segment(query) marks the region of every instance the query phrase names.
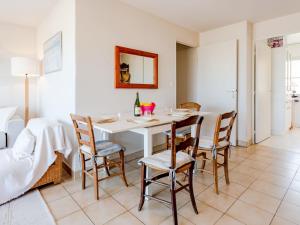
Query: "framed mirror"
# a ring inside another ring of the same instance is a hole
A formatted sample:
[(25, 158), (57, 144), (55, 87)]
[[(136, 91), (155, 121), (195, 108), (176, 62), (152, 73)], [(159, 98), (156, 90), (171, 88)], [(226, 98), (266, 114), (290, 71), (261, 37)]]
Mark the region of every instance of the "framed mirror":
[(119, 46), (115, 46), (115, 88), (134, 88), (157, 89), (158, 87), (158, 54), (137, 50), (123, 47)]

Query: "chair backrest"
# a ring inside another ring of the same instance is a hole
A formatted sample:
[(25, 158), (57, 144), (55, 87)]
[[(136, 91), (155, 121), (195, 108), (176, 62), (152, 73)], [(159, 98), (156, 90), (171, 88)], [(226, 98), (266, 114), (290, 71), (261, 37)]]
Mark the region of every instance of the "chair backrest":
[(234, 122), (237, 115), (238, 114), (234, 111), (232, 111), (219, 115), (216, 122), (216, 123), (214, 135), (214, 144), (217, 146), (221, 141), (225, 141), (229, 142), (230, 140), (231, 133)]
[[(171, 167), (173, 170), (176, 166), (176, 154), (178, 151), (182, 151), (188, 149), (189, 147), (192, 151), (191, 152), (192, 157), (195, 158), (198, 147), (199, 142), (201, 125), (203, 120), (203, 116), (194, 115), (182, 121), (176, 122), (172, 122), (171, 133), (171, 152), (172, 150), (171, 159)], [(190, 137), (176, 145), (176, 130), (183, 127), (188, 127), (193, 125), (196, 125), (196, 128), (195, 137)]]
[(96, 155), (96, 151), (94, 134), (92, 122), (91, 117), (88, 116), (88, 117), (79, 116), (79, 115), (70, 114), (73, 124), (76, 134), (77, 140), (80, 148), (83, 144), (84, 145), (90, 148), (91, 151), (89, 152), (93, 155)]
[(181, 108), (186, 109), (192, 109), (196, 111), (200, 111), (201, 107), (201, 105), (197, 103), (193, 102), (184, 102), (186, 103), (182, 103), (178, 106)]

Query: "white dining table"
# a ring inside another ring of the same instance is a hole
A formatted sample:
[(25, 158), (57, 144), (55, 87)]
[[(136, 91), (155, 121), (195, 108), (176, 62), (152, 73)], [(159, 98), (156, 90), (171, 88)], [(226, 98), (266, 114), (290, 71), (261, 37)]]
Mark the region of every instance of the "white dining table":
[[(144, 143), (144, 157), (152, 156), (153, 150), (153, 135), (161, 133), (167, 131), (171, 129), (171, 123), (174, 121), (180, 121), (185, 119), (187, 117), (182, 117), (174, 116), (170, 113), (164, 112), (158, 112), (150, 117), (157, 120), (153, 122), (139, 123), (134, 122), (134, 117), (129, 114), (124, 114), (119, 117), (115, 122), (107, 123), (101, 123), (93, 122), (94, 128), (110, 134), (113, 134), (128, 131), (136, 133), (143, 135)], [(210, 114), (210, 112), (191, 112), (190, 115), (195, 115), (206, 116)], [(146, 189), (147, 194), (152, 194), (149, 188)], [(147, 177), (150, 177), (150, 169), (147, 173)]]
[[(173, 116), (168, 113), (161, 112), (155, 114), (150, 117), (157, 120), (153, 122), (138, 123), (134, 121), (134, 117), (129, 114), (124, 114), (114, 122), (108, 123), (101, 123), (93, 122), (94, 128), (110, 134), (113, 134), (122, 132), (129, 131), (143, 135), (144, 143), (144, 157), (152, 155), (153, 147), (153, 143), (152, 139), (153, 135), (167, 131), (171, 129), (171, 123), (174, 121), (180, 121), (185, 119), (186, 117)], [(191, 115), (207, 116), (211, 112), (192, 112)]]
[[(126, 113), (118, 117), (116, 121), (109, 123), (97, 123), (95, 118), (93, 124), (94, 128), (106, 133), (110, 134), (114, 134), (122, 132), (128, 131), (136, 133), (143, 135), (144, 143), (144, 157), (151, 156), (153, 152), (153, 135), (157, 134), (162, 133), (171, 129), (171, 123), (174, 121), (180, 121), (185, 119), (188, 117), (181, 117), (175, 116), (170, 113), (164, 112), (157, 112), (150, 117), (156, 121), (152, 122), (140, 123), (134, 122), (134, 116)], [(204, 117), (210, 114), (210, 112), (191, 112), (189, 116), (194, 115), (199, 115)], [(149, 186), (146, 190), (147, 195), (152, 193)], [(151, 172), (149, 169), (147, 172), (147, 177), (151, 177)], [(193, 132), (193, 126), (192, 128), (192, 134)]]

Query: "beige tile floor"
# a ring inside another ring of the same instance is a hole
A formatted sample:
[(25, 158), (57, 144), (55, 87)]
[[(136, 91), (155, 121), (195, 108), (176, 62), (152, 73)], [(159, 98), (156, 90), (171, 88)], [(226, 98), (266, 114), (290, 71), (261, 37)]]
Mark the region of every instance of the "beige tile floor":
[[(181, 225), (195, 224), (212, 225), (240, 225), (244, 224), (255, 225), (291, 225), (300, 224), (300, 152), (274, 148), (268, 142), (268, 146), (260, 145), (252, 146), (248, 148), (236, 148), (231, 150), (230, 165), (230, 185), (226, 185), (223, 179), (223, 174), (220, 170), (220, 194), (216, 195), (212, 188), (213, 181), (211, 176), (197, 172), (194, 181), (194, 186), (199, 214), (195, 215), (190, 203), (188, 194), (182, 191), (178, 196), (178, 203), (179, 221)], [(149, 225), (172, 224), (172, 216), (170, 208), (160, 203), (153, 201), (147, 201), (142, 211), (138, 213), (137, 208), (139, 200), (139, 171), (135, 159), (127, 163), (127, 176), (131, 187), (125, 188), (119, 177), (100, 183), (100, 201), (95, 201), (93, 194), (92, 182), (88, 180), (88, 186), (87, 190), (81, 190), (80, 180), (65, 176), (63, 184), (43, 188), (41, 192), (58, 225), (98, 225), (102, 224), (113, 225), (129, 224), (134, 225), (145, 224)], [(156, 194), (165, 199), (169, 198), (169, 191), (157, 186), (153, 188)]]

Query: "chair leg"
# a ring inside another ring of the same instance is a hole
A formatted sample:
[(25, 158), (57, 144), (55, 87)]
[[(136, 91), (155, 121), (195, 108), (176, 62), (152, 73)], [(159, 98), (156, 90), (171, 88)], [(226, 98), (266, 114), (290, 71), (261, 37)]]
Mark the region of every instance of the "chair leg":
[(224, 151), (224, 170), (226, 182), (227, 186), (228, 185), (230, 184), (229, 177), (229, 171), (228, 164), (228, 160), (229, 154), (228, 156), (229, 152), (227, 147)]
[(203, 171), (205, 168), (207, 156), (206, 158), (206, 152), (203, 152), (203, 158), (201, 168), (201, 173), (205, 172)]
[(81, 173), (82, 179), (82, 189), (85, 189), (86, 180), (86, 176), (85, 171), (86, 170), (85, 163), (85, 158), (84, 154), (80, 152), (81, 164), (82, 169)]
[(96, 199), (99, 200), (99, 195), (98, 180), (98, 172), (96, 159), (93, 159), (93, 170), (94, 186), (94, 194)]
[(174, 176), (175, 178), (174, 173), (175, 173), (173, 170), (172, 175), (171, 187), (170, 189), (171, 195), (172, 211), (173, 215), (173, 219), (174, 225), (178, 225), (177, 210), (176, 198), (175, 185), (176, 184), (175, 181)]
[(119, 152), (121, 163), (121, 172), (123, 180), (124, 183), (127, 188), (128, 186), (128, 185), (125, 173), (125, 159), (124, 152), (123, 150)]
[(145, 182), (146, 176), (146, 168), (145, 164), (142, 164), (141, 167), (141, 188), (140, 201), (138, 209), (138, 211), (142, 211), (141, 210), (144, 204), (145, 198), (146, 180)]
[(167, 136), (166, 134), (166, 148), (169, 149), (169, 139), (170, 139), (168, 134)]
[(191, 166), (189, 170), (189, 192), (193, 208), (195, 213), (198, 214), (197, 206), (196, 203), (194, 194), (193, 185), (193, 170), (194, 166)]
[(214, 185), (215, 191), (218, 195), (219, 194), (218, 187), (218, 170), (217, 159), (213, 159), (213, 169), (214, 181)]
[(103, 161), (105, 169), (107, 176), (110, 176), (110, 174), (107, 162), (107, 157), (103, 157)]

